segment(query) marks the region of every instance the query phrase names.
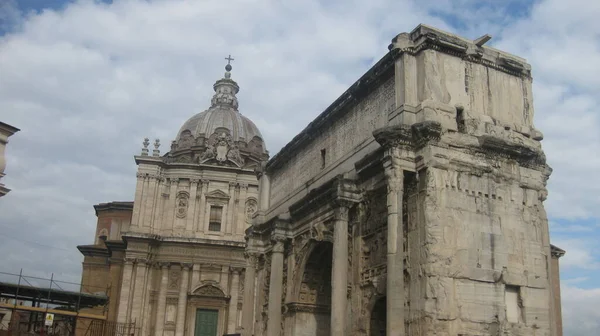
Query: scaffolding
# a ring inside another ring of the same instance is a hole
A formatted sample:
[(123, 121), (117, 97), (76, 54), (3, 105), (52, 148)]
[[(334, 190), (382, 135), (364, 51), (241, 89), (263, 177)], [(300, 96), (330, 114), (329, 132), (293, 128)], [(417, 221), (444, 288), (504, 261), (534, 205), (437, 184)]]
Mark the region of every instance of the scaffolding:
[(106, 317), (108, 307), (110, 287), (97, 287), (70, 282), (56, 280), (53, 273), (50, 279), (23, 275), (22, 269), (19, 274), (0, 272), (0, 336), (40, 335), (55, 336), (128, 336), (139, 334), (134, 323), (121, 323), (109, 322)]

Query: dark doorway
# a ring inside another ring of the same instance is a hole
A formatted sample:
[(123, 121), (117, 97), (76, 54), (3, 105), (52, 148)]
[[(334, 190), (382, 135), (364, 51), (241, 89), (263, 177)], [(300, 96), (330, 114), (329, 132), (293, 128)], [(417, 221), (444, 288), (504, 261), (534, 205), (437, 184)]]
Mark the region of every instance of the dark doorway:
[(386, 336), (386, 297), (380, 297), (376, 302), (372, 309), (370, 323), (370, 336)]

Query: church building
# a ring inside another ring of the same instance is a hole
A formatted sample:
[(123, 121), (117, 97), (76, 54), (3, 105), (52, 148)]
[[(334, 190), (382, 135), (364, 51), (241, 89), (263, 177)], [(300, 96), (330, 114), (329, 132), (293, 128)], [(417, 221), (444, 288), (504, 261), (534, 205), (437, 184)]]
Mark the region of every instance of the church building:
[(82, 283), (111, 286), (107, 320), (122, 324), (135, 323), (137, 334), (163, 336), (218, 336), (237, 333), (245, 336), (448, 335), (474, 336), (511, 335), (562, 336), (558, 260), (565, 252), (550, 244), (548, 222), (543, 203), (547, 196), (546, 183), (551, 173), (541, 146), (543, 135), (534, 125), (531, 67), (524, 59), (486, 46), (489, 35), (471, 41), (421, 24), (412, 31), (394, 37), (388, 53), (271, 159), (257, 126), (240, 112), (236, 95), (239, 90), (228, 63), (224, 77), (216, 82), (210, 108), (184, 122), (167, 154), (160, 154), (160, 141), (144, 141), (141, 155), (136, 156), (137, 185), (133, 202), (114, 202), (95, 205), (98, 221), (95, 244), (78, 246), (84, 257)]

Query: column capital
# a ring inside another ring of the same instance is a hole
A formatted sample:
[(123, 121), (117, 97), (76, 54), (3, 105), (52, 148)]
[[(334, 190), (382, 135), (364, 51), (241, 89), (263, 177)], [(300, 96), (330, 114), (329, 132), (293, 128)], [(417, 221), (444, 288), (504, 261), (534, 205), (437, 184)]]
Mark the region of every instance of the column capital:
[(149, 262), (150, 261), (146, 258), (135, 258), (135, 262), (136, 264), (140, 264), (147, 265)]
[(172, 184), (176, 184), (179, 183), (179, 178), (173, 177), (175, 178), (170, 178), (170, 180)]
[(230, 269), (233, 274), (237, 274), (237, 275), (241, 274), (241, 272), (245, 269), (241, 267), (230, 267)]
[(238, 188), (246, 190), (248, 189), (248, 184), (246, 183), (238, 183)]
[(202, 185), (208, 185), (210, 181), (207, 179), (201, 179), (200, 181)]
[(191, 263), (181, 263), (182, 270), (188, 270), (188, 272), (191, 268), (192, 270), (193, 264)]
[(280, 234), (274, 234), (271, 236), (271, 240), (273, 243), (273, 249), (272, 251), (276, 253), (284, 253), (285, 243), (287, 239), (286, 235)]
[(198, 178), (190, 178), (190, 183), (193, 184), (198, 184), (200, 181), (200, 179)]
[(231, 188), (235, 188), (237, 186), (237, 182), (233, 181), (229, 182), (229, 187)]
[(246, 259), (248, 263), (252, 266), (254, 266), (257, 264), (258, 260), (260, 257), (260, 253), (254, 252), (244, 252), (245, 259)]
[(130, 257), (125, 257), (124, 260), (124, 264), (127, 264), (132, 265), (136, 262), (136, 258)]
[(170, 268), (171, 264), (170, 262), (157, 262), (157, 266), (162, 269)]

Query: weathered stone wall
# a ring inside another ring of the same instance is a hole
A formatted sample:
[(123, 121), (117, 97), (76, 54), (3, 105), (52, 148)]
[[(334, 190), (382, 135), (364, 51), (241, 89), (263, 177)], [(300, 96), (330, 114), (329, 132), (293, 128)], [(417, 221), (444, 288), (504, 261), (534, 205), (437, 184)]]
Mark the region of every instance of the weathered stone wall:
[(474, 118), (479, 119), (483, 116), (487, 116), (503, 125), (507, 125), (513, 128), (531, 127), (533, 119), (533, 106), (531, 88), (531, 79), (526, 77), (518, 77), (488, 66), (432, 50), (424, 50), (416, 58), (416, 67), (408, 70), (416, 71), (418, 102), (423, 103), (433, 102), (441, 104), (438, 108), (447, 113), (450, 118), (454, 120), (455, 106), (462, 106), (466, 113), (466, 119)]
[[(331, 178), (331, 171), (335, 170), (334, 175), (351, 170), (354, 162), (359, 158), (348, 156), (358, 151), (364, 144), (373, 142), (372, 132), (376, 129), (385, 126), (388, 121), (388, 114), (394, 107), (394, 79), (391, 77), (374, 89), (346, 112), (338, 120), (332, 120), (325, 131), (315, 134), (311, 134), (311, 141), (293, 153), (289, 161), (271, 172), (271, 199), (270, 204), (273, 206), (295, 194), (298, 189), (326, 174), (325, 180)], [(341, 165), (343, 160), (352, 163), (348, 169), (335, 169)], [(325, 166), (322, 165), (322, 150), (325, 150)]]

